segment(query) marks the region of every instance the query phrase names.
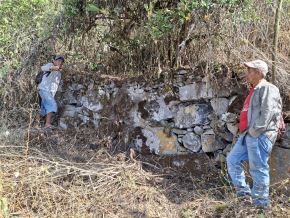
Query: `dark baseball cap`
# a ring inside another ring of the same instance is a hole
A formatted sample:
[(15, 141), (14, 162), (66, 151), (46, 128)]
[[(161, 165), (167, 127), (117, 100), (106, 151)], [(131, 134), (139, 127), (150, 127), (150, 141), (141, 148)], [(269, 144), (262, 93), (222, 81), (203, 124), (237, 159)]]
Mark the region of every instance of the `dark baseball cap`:
[(57, 60), (62, 60), (64, 63), (65, 59), (62, 55), (56, 55), (54, 58), (55, 62)]

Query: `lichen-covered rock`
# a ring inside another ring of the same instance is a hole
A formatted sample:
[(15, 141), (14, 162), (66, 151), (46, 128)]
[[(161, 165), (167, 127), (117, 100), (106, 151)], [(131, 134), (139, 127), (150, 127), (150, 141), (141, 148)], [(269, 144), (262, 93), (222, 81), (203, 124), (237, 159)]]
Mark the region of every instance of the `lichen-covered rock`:
[(173, 115), (171, 111), (167, 105), (165, 103), (164, 99), (160, 97), (156, 100), (149, 101), (145, 106), (144, 109), (146, 109), (150, 115), (151, 119), (155, 121), (160, 122), (160, 121), (169, 119), (173, 118)]
[(157, 127), (153, 128), (151, 127), (147, 127), (144, 129), (142, 129), (142, 133), (146, 139), (145, 145), (146, 144), (152, 153), (158, 154), (161, 155), (170, 155), (177, 154), (177, 137), (173, 135), (172, 136), (168, 136), (168, 134), (164, 133), (163, 128)]
[(201, 141), (199, 136), (194, 134), (195, 133), (188, 133), (182, 138), (183, 146), (193, 152), (198, 152), (201, 148)]
[(213, 90), (204, 82), (193, 82), (192, 84), (180, 87), (179, 90), (179, 96), (181, 101), (187, 101), (203, 99), (208, 99), (214, 97), (213, 92)]
[(196, 104), (194, 105), (186, 106), (180, 105), (177, 112), (175, 117), (174, 118), (175, 123), (176, 127), (181, 129), (193, 127), (195, 125), (202, 125), (208, 123), (208, 114), (211, 112), (209, 106), (206, 104)]
[(146, 99), (146, 94), (144, 89), (140, 87), (129, 86), (128, 90), (127, 88), (128, 94), (133, 102), (136, 103), (137, 103)]
[(227, 112), (229, 104), (229, 100), (226, 98), (214, 98), (210, 100), (211, 104), (211, 105), (216, 115), (221, 115)]

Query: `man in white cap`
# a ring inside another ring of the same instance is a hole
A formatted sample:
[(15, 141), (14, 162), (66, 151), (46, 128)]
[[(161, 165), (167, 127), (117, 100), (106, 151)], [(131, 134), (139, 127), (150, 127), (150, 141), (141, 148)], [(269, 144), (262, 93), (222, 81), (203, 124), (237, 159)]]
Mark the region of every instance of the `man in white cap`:
[[(263, 60), (255, 60), (253, 61), (244, 63), (245, 67), (247, 68), (246, 75), (247, 80), (252, 87), (244, 103), (243, 109), (240, 114), (240, 120), (239, 127), (240, 135), (236, 143), (227, 158), (228, 171), (237, 192), (238, 197), (245, 200), (250, 200), (253, 205), (264, 208), (269, 206), (269, 169), (268, 160), (272, 147), (276, 140), (278, 132), (278, 127), (282, 112), (282, 102), (278, 88), (264, 79), (268, 71), (268, 66)], [(251, 190), (245, 179), (245, 175), (242, 163), (244, 161), (248, 161), (251, 175), (253, 180), (253, 185)]]

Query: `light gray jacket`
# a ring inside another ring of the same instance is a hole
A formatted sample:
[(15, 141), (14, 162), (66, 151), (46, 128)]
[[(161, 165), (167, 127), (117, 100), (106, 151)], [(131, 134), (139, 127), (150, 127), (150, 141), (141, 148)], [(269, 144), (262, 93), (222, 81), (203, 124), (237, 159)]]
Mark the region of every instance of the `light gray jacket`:
[(253, 137), (257, 137), (261, 135), (261, 134), (265, 134), (274, 144), (277, 138), (278, 130), (278, 122), (282, 113), (282, 101), (279, 90), (276, 86), (270, 83), (264, 79), (254, 88), (254, 92), (251, 97), (248, 112), (248, 129), (245, 131)]
[[(61, 79), (61, 73), (58, 71), (53, 71), (47, 76), (48, 75), (44, 75), (41, 82), (38, 86), (38, 89), (43, 90), (50, 92), (53, 97), (54, 97), (58, 89), (59, 84)], [(54, 66), (53, 65), (52, 63), (50, 63), (43, 65), (41, 68), (42, 71), (50, 71), (50, 67)]]

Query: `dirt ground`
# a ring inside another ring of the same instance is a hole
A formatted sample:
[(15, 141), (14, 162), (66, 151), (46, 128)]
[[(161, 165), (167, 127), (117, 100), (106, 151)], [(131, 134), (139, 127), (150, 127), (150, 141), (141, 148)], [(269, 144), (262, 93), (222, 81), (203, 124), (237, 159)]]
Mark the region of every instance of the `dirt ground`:
[(164, 158), (150, 155), (132, 154), (129, 149), (122, 151), (115, 146), (123, 146), (116, 143), (112, 145), (110, 138), (100, 138), (95, 130), (45, 132), (34, 134), (30, 133), (28, 139), (26, 130), (1, 130), (0, 169), (0, 212), (3, 217), (185, 217), (290, 217), (289, 180), (285, 180), (271, 187), (271, 207), (266, 210), (257, 209), (241, 202), (235, 197), (233, 188), (229, 185), (225, 170), (216, 168), (206, 156), (197, 156), (191, 155), (173, 158), (173, 157)]

